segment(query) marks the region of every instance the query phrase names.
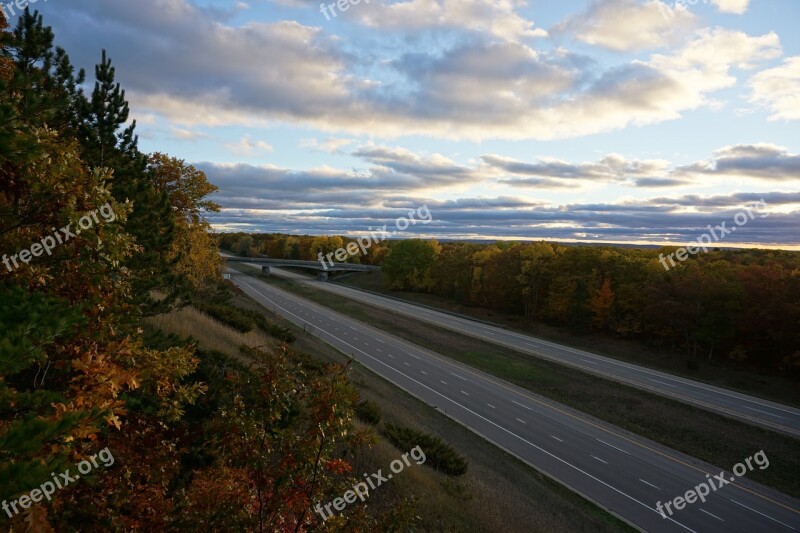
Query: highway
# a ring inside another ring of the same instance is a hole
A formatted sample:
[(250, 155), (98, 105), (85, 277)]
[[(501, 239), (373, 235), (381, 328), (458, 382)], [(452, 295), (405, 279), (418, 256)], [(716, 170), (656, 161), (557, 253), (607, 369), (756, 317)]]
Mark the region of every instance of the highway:
[[(696, 502), (664, 519), (655, 508), (657, 503), (670, 501), (719, 473), (719, 469), (473, 369), (270, 285), (259, 279), (229, 270), (233, 282), (255, 300), (341, 351), (381, 376), (542, 472), (642, 530), (655, 532), (686, 531), (703, 532), (730, 531), (755, 532), (800, 530), (800, 502), (748, 480), (746, 475), (710, 494), (704, 503)], [(734, 476), (727, 471), (725, 479)]]
[(273, 274), (303, 282), (317, 289), (337, 294), (343, 297), (404, 315), (475, 338), (507, 347), (520, 352), (573, 367), (733, 418), (800, 438), (800, 409), (795, 408), (700, 382), (536, 338), (492, 325), (333, 283), (319, 281), (281, 269), (272, 269)]

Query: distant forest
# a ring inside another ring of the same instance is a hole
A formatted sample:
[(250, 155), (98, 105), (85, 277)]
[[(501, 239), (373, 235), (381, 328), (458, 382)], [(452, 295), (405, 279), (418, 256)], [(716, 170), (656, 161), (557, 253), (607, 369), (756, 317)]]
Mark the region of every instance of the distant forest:
[[(717, 250), (699, 254), (666, 272), (658, 257), (673, 252), (676, 248), (646, 249), (605, 246), (567, 246), (549, 242), (483, 244), (414, 240), (386, 241), (372, 248), (366, 256), (356, 255), (351, 261), (382, 266), (388, 289), (435, 294), (466, 305), (477, 306), (583, 332), (593, 332), (670, 348), (685, 355), (690, 368), (702, 359), (768, 373), (800, 378), (800, 253), (776, 250)], [(315, 236), (223, 234), (220, 245), (238, 254), (313, 260), (352, 241), (344, 237)]]

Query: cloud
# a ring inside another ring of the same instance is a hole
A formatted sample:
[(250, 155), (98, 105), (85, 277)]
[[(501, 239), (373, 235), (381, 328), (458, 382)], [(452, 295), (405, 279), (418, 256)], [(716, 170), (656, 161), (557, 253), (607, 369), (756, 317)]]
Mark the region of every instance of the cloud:
[(302, 139), (300, 142), (300, 147), (333, 154), (336, 153), (341, 153), (341, 149), (356, 142), (352, 139), (330, 137), (320, 142), (315, 138)]
[(669, 166), (669, 161), (655, 160), (632, 161), (619, 154), (610, 154), (595, 162), (571, 163), (555, 159), (542, 158), (536, 163), (525, 163), (494, 155), (487, 155), (482, 157), (483, 161), (491, 166), (516, 175), (524, 175), (568, 179), (615, 181), (631, 177), (641, 177), (664, 173)]
[(800, 120), (800, 55), (785, 59), (781, 66), (762, 71), (751, 78), (749, 85), (752, 91), (750, 101), (768, 108), (772, 113), (769, 120)]
[(714, 4), (719, 11), (728, 13), (739, 14), (744, 14), (748, 8), (750, 0), (711, 0), (712, 4)]
[(786, 148), (768, 143), (728, 146), (716, 151), (713, 159), (706, 161), (700, 161), (693, 164), (675, 169), (674, 174), (680, 176), (704, 176), (736, 177), (776, 181), (787, 181), (800, 180), (800, 155), (789, 153)]
[(187, 129), (175, 127), (171, 127), (170, 130), (171, 137), (175, 139), (186, 141), (195, 141), (203, 139), (209, 139), (212, 137), (205, 133)]
[(579, 41), (617, 51), (631, 51), (653, 49), (677, 44), (684, 40), (697, 27), (697, 19), (691, 11), (685, 8), (671, 8), (663, 1), (653, 0), (641, 3), (636, 0), (594, 0), (584, 12), (570, 16), (550, 31), (556, 35), (572, 34)]
[[(406, 235), (442, 238), (484, 238), (551, 239), (567, 241), (612, 242), (681, 243), (696, 239), (703, 227), (730, 219), (740, 210), (764, 199), (772, 216), (752, 224), (725, 244), (757, 243), (784, 246), (795, 245), (800, 208), (800, 159), (780, 146), (764, 144), (726, 146), (716, 151), (709, 161), (698, 161), (689, 167), (677, 167), (661, 159), (638, 160), (611, 153), (589, 162), (570, 162), (542, 156), (529, 163), (496, 154), (487, 154), (468, 167), (439, 154), (418, 154), (404, 148), (368, 144), (354, 149), (350, 155), (364, 161), (364, 170), (345, 170), (324, 166), (306, 170), (296, 170), (270, 165), (196, 163), (221, 190), (213, 197), (224, 209), (212, 219), (216, 229), (309, 234), (345, 233), (355, 235), (388, 222), (426, 203), (434, 214), (435, 223), (411, 231)], [(596, 203), (587, 202), (563, 203), (534, 197), (537, 190), (556, 187), (570, 187), (584, 183), (603, 185), (620, 184), (643, 190), (692, 183), (710, 176), (744, 176), (783, 184), (786, 190), (739, 191), (728, 194), (682, 194), (644, 198), (623, 197), (614, 202)], [(467, 196), (445, 199), (435, 197), (436, 189), (445, 188), (450, 195), (461, 184), (487, 191), (498, 186), (499, 195)], [(505, 183), (525, 190), (523, 197), (506, 193)]]
[[(764, 192), (709, 196), (688, 195), (597, 204), (555, 204), (511, 197), (483, 198), (470, 197), (444, 201), (421, 197), (407, 197), (350, 209), (337, 206), (327, 208), (289, 211), (279, 205), (273, 211), (265, 208), (226, 208), (214, 217), (214, 226), (225, 229), (302, 234), (334, 233), (356, 235), (374, 227), (387, 223), (426, 203), (432, 212), (434, 221), (425, 227), (411, 227), (405, 236), (471, 239), (511, 238), (533, 240), (547, 239), (566, 241), (668, 244), (690, 242), (706, 231), (706, 226), (732, 220), (735, 214), (762, 199), (768, 204), (769, 218), (758, 218), (741, 231), (727, 237), (725, 245), (756, 243), (784, 246), (798, 245), (793, 232), (800, 220), (800, 193)], [(795, 206), (793, 211), (782, 212), (774, 208)]]
[[(703, 31), (676, 51), (603, 68), (589, 58), (560, 49), (544, 51), (510, 40), (455, 39), (443, 49), (401, 52), (390, 59), (376, 57), (374, 50), (356, 50), (341, 38), (325, 34), (323, 29), (289, 21), (232, 25), (226, 12), (204, 10), (183, 0), (142, 0), (135, 5), (121, 0), (76, 0), (60, 7), (57, 32), (79, 65), (96, 62), (96, 47), (83, 38), (88, 32), (109, 45), (111, 58), (122, 68), (118, 72), (135, 112), (154, 115), (181, 128), (243, 125), (261, 127), (279, 122), (331, 132), (385, 137), (420, 135), (452, 139), (556, 139), (576, 137), (679, 118), (686, 111), (715, 104), (710, 94), (735, 84), (734, 68), (746, 68), (780, 54), (780, 42), (775, 34), (752, 37), (743, 33), (720, 29)], [(380, 71), (379, 82), (365, 74), (365, 61)], [(497, 4), (510, 8), (511, 0)], [(264, 63), (253, 58), (269, 57)], [(461, 8), (448, 7), (458, 14)]]
[(548, 33), (540, 28), (535, 28), (534, 22), (526, 19), (517, 13), (516, 9), (526, 3), (515, 0), (408, 0), (391, 3), (378, 0), (374, 0), (368, 4), (363, 3), (350, 9), (342, 15), (372, 29), (400, 31), (407, 34), (424, 31), (442, 29), (466, 31), (488, 36), (498, 40), (517, 42), (523, 39), (545, 37)]
[(398, 177), (403, 176), (416, 181), (426, 187), (447, 187), (451, 189), (460, 185), (466, 185), (480, 180), (481, 176), (477, 170), (455, 164), (452, 160), (440, 154), (434, 154), (424, 157), (403, 148), (392, 148), (381, 146), (366, 146), (358, 149), (351, 154), (373, 165), (371, 172), (375, 174), (390, 173)]
[(234, 154), (240, 156), (247, 157), (251, 157), (261, 152), (273, 152), (274, 150), (273, 146), (263, 141), (251, 141), (249, 136), (245, 136), (235, 143), (225, 143), (224, 146)]

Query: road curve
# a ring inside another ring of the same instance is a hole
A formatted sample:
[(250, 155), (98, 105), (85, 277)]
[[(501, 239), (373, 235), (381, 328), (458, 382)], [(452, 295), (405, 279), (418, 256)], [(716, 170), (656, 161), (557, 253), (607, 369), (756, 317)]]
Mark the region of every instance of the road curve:
[(656, 503), (669, 501), (706, 480), (706, 474), (717, 475), (719, 469), (502, 381), (299, 297), (276, 288), (256, 278), (232, 271), (232, 281), (253, 299), (362, 363), (366, 367), (554, 479), (598, 504), (641, 530), (657, 532), (776, 531), (800, 531), (800, 502), (743, 478), (712, 493), (704, 503), (695, 503), (663, 519), (656, 509)]
[(306, 283), (318, 289), (333, 293), (349, 299), (392, 311), (425, 322), (476, 338), (510, 348), (520, 352), (573, 367), (733, 418), (800, 438), (800, 409), (795, 408), (656, 370), (543, 340), (488, 324), (334, 283), (318, 281), (285, 270), (273, 269), (274, 274)]

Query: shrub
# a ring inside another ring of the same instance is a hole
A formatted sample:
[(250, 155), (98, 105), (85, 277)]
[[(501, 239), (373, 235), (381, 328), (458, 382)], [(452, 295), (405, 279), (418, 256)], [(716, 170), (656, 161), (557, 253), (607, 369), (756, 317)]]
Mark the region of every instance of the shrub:
[(355, 408), (355, 412), (358, 418), (364, 422), (376, 426), (378, 425), (382, 417), (381, 408), (376, 404), (368, 400), (362, 400)]
[(242, 309), (238, 310), (245, 316), (251, 319), (257, 327), (267, 334), (284, 342), (291, 343), (295, 341), (296, 339), (295, 335), (288, 329), (269, 322), (263, 314), (256, 311)]
[(211, 304), (195, 302), (194, 305), (197, 309), (228, 326), (242, 333), (247, 333), (253, 330), (255, 326), (254, 321), (239, 309), (230, 305), (213, 303)]
[(438, 437), (426, 434), (416, 430), (387, 423), (382, 434), (399, 449), (407, 451), (419, 445), (426, 457), (426, 464), (439, 471), (452, 476), (459, 476), (467, 473), (468, 461), (453, 448)]
[(193, 305), (202, 312), (242, 333), (247, 333), (257, 327), (267, 334), (284, 342), (289, 343), (294, 342), (295, 337), (292, 331), (269, 322), (260, 312), (240, 308), (229, 304), (221, 303), (207, 303), (194, 301)]

